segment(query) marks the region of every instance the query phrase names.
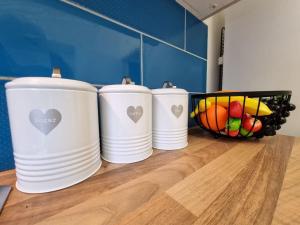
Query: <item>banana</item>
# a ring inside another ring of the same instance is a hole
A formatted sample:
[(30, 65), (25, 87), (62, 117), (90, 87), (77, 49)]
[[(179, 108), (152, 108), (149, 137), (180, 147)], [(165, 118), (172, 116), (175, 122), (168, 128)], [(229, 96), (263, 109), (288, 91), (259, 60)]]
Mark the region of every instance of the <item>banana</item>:
[[(259, 100), (254, 98), (250, 98), (246, 97), (245, 102), (245, 113), (249, 113), (251, 115), (256, 115)], [(260, 102), (258, 113), (258, 116), (264, 116), (272, 114), (272, 112), (267, 105), (262, 102)], [(217, 97), (217, 104), (218, 104), (224, 107), (228, 108), (229, 102), (229, 97), (227, 96), (223, 96), (221, 97)], [(235, 101), (239, 101), (243, 107), (244, 100), (244, 97), (242, 96), (231, 96), (230, 98), (230, 102)], [(213, 105), (215, 102), (216, 98), (214, 97), (208, 97), (207, 100), (209, 100)]]
[(190, 117), (193, 118), (200, 112), (198, 111), (203, 112), (209, 108), (211, 107), (211, 102), (207, 100), (206, 101), (206, 109), (205, 106), (205, 100), (203, 99), (201, 100), (200, 100), (195, 109), (192, 113), (191, 111)]
[[(256, 115), (259, 100), (254, 98), (250, 98), (246, 97), (245, 102), (245, 113), (249, 113), (251, 115)], [(258, 112), (258, 116), (263, 116), (272, 114), (272, 112), (267, 105), (262, 102), (260, 102), (260, 104)], [(204, 112), (205, 110), (205, 100), (201, 99), (196, 107), (196, 108), (190, 115), (192, 118), (196, 116), (199, 112)], [(229, 102), (229, 97), (227, 96), (222, 96), (217, 98), (217, 104), (222, 106), (226, 108), (228, 108)], [(230, 98), (230, 102), (235, 101), (239, 101), (242, 106), (243, 106), (244, 101), (244, 97), (242, 96), (231, 96)], [(207, 109), (212, 105), (210, 104), (215, 104), (216, 100), (216, 98), (214, 97), (208, 97), (206, 100), (206, 109)]]

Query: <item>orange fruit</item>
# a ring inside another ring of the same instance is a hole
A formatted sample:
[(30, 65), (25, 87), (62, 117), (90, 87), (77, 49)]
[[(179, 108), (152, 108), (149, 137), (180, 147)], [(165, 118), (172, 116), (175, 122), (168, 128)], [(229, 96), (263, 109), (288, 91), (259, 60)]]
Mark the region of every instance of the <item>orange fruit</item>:
[[(215, 131), (221, 130), (225, 128), (228, 116), (227, 111), (224, 107), (218, 105), (212, 104), (210, 108), (206, 111), (208, 112), (202, 112), (200, 116), (201, 121), (205, 128), (213, 130)], [(217, 117), (216, 114), (216, 109), (217, 111)], [(208, 125), (209, 122), (209, 127)], [(206, 116), (207, 114), (207, 118)], [(208, 120), (208, 124), (207, 122)]]

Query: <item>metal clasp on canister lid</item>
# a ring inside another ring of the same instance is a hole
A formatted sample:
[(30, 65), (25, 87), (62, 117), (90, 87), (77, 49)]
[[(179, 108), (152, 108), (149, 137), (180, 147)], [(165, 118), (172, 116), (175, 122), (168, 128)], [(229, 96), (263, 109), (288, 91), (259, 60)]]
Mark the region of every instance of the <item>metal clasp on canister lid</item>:
[(61, 78), (61, 72), (60, 68), (56, 67), (58, 68), (53, 68), (52, 77), (53, 78)]
[(175, 87), (171, 81), (164, 81), (163, 86), (163, 88), (176, 88), (176, 85)]
[(129, 84), (135, 84), (135, 82), (133, 82), (129, 76), (124, 76), (122, 79), (122, 84), (128, 85)]

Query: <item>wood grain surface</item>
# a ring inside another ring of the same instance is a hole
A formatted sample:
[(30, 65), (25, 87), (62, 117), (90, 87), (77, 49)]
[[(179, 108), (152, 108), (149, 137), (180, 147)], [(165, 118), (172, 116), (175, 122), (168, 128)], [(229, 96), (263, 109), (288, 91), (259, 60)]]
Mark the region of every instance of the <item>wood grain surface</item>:
[(272, 225), (276, 225), (283, 224), (288, 225), (286, 224), (293, 225), (300, 224), (300, 137), (295, 140), (294, 148), (291, 154), (286, 172), (286, 174), (281, 191), (273, 219)]
[(161, 225), (237, 224), (241, 225), (252, 224), (262, 225), (267, 224), (300, 224), (300, 139), (292, 137), (279, 135), (261, 140), (252, 140), (244, 141), (224, 139), (214, 139), (204, 132), (197, 129), (192, 129), (189, 136), (189, 146), (183, 150), (171, 151), (163, 151), (155, 150), (153, 155), (148, 159), (139, 163), (127, 164), (112, 164), (104, 161), (100, 170), (90, 178), (81, 183), (59, 191), (43, 194), (27, 194), (17, 191), (14, 185), (16, 180), (14, 171), (8, 171), (0, 173), (0, 185), (9, 184), (14, 186), (0, 218), (0, 225), (27, 225), (34, 224), (38, 225), (101, 224), (144, 225), (148, 224)]

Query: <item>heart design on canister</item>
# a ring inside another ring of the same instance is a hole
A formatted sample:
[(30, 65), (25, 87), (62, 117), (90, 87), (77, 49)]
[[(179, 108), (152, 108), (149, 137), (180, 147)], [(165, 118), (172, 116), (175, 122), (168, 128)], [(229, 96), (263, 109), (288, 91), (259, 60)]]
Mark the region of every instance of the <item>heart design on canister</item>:
[(181, 105), (175, 106), (177, 105), (172, 105), (171, 110), (174, 115), (178, 118), (179, 118), (183, 111), (183, 106)]
[(60, 112), (58, 110), (54, 109), (48, 109), (44, 114), (41, 110), (37, 109), (33, 109), (35, 110), (30, 111), (29, 118), (32, 125), (45, 135), (48, 135), (60, 122), (62, 117)]
[(127, 114), (130, 119), (134, 122), (137, 123), (142, 116), (143, 114), (143, 110), (142, 106), (136, 106), (138, 107), (130, 106), (127, 109)]

